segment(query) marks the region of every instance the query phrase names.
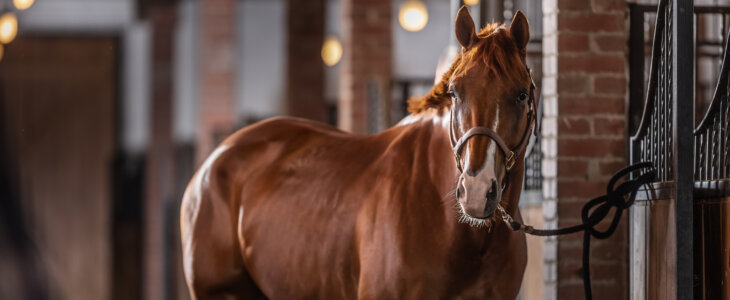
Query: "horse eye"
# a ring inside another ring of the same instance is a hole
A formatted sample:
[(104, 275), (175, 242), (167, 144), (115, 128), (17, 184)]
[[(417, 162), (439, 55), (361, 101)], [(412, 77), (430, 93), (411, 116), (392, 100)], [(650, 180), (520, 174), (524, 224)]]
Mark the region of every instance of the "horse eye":
[(449, 90), (449, 95), (452, 100), (456, 100), (457, 98), (455, 92), (453, 90)]
[(524, 90), (522, 91), (521, 91), (517, 98), (518, 101), (520, 102), (524, 102), (527, 98), (528, 96), (525, 90)]

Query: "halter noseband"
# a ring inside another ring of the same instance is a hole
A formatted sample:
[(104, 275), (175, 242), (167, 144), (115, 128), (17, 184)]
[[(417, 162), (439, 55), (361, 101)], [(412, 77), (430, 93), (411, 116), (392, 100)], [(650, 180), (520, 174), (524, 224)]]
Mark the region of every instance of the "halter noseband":
[[(534, 98), (535, 85), (532, 76), (532, 71), (526, 66), (530, 79), (530, 86), (527, 103), (529, 108), (528, 115), (528, 126), (521, 141), (514, 150), (510, 149), (497, 132), (487, 127), (477, 126), (470, 129), (455, 142), (454, 139), (453, 124), (450, 124), (450, 128), (449, 132), (453, 150), (458, 170), (463, 173), (460, 154), (461, 150), (468, 140), (475, 136), (486, 136), (492, 139), (498, 146), (505, 156), (505, 168), (508, 173), (516, 163), (516, 156), (526, 148), (530, 138), (530, 130), (536, 135), (538, 129), (535, 125), (537, 117), (537, 111), (538, 105)], [(453, 112), (450, 122), (453, 123)]]

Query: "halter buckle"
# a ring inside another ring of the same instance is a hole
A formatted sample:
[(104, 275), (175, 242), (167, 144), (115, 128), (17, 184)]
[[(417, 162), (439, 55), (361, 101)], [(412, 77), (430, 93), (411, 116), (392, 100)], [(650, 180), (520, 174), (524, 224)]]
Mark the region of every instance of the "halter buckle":
[(505, 167), (507, 171), (510, 171), (516, 162), (514, 151), (510, 151), (505, 158)]

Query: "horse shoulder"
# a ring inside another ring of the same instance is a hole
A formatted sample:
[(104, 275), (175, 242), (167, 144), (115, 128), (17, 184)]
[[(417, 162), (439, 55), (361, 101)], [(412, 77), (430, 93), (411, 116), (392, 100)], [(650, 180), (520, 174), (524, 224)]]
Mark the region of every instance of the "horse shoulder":
[(429, 278), (443, 271), (443, 265), (435, 265), (430, 262), (442, 260), (447, 250), (443, 245), (448, 243), (440, 241), (434, 244), (434, 238), (441, 237), (448, 226), (443, 226), (447, 220), (443, 207), (446, 195), (439, 190), (440, 182), (435, 182), (429, 171), (429, 150), (426, 146), (429, 142), (431, 131), (421, 124), (414, 124), (400, 132), (389, 143), (388, 147), (374, 163), (378, 172), (373, 185), (379, 187), (372, 191), (357, 220), (357, 232), (361, 266), (360, 280), (358, 293), (360, 299), (380, 299), (384, 298), (419, 299), (439, 298), (444, 289)]

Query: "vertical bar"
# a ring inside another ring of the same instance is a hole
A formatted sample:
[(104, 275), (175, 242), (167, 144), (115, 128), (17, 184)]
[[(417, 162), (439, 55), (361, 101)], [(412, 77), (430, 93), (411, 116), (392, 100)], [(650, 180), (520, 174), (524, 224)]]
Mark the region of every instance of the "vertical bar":
[(673, 41), (672, 45), (673, 107), (673, 135), (674, 153), (673, 158), (674, 168), (676, 205), (675, 209), (676, 247), (676, 287), (677, 299), (692, 299), (694, 295), (693, 248), (693, 168), (694, 154), (692, 150), (694, 117), (694, 62), (693, 35), (694, 31), (693, 12), (694, 0), (672, 0), (672, 27)]
[(636, 4), (632, 3), (628, 5), (630, 10), (629, 47), (629, 67), (630, 67), (628, 116), (629, 124), (629, 137), (635, 132), (640, 121), (644, 102), (644, 46), (644, 11), (638, 8)]
[(717, 115), (718, 132), (718, 136), (717, 155), (718, 155), (717, 162), (717, 175), (718, 175), (717, 179), (725, 178), (724, 175), (724, 171), (722, 167), (724, 164), (724, 158), (723, 151), (725, 142), (724, 137), (725, 136), (724, 131), (724, 125), (726, 120), (724, 118), (725, 101), (720, 101), (719, 105), (719, 109)]

